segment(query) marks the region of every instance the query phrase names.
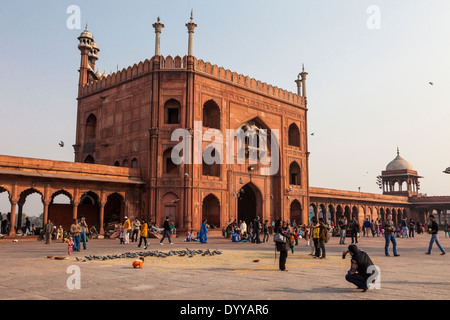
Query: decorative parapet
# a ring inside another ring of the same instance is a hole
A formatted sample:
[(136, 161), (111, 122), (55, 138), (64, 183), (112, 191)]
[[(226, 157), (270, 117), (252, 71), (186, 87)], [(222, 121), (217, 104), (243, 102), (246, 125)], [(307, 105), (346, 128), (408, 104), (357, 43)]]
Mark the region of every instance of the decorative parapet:
[[(301, 105), (303, 101), (302, 97), (294, 93), (279, 88), (243, 75), (204, 61), (194, 58), (194, 67), (196, 72), (203, 73), (215, 78), (221, 79), (228, 82), (260, 92), (266, 95), (272, 96), (278, 99)], [(107, 75), (96, 81), (87, 84), (82, 88), (81, 95), (83, 96), (92, 94), (149, 73), (153, 71), (153, 63), (155, 56), (150, 60), (145, 61), (112, 74)], [(187, 69), (187, 56), (182, 58), (179, 56), (173, 57), (169, 55), (168, 57), (159, 56), (160, 61), (159, 66), (160, 70)]]

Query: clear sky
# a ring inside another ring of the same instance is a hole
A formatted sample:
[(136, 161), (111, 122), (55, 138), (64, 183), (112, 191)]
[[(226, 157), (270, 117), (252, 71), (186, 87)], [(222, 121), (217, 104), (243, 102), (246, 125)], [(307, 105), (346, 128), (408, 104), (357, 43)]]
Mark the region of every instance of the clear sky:
[[(33, 1), (18, 0), (0, 2), (0, 154), (67, 161), (74, 161), (77, 83), (80, 57), (77, 47), (77, 39), (87, 21), (101, 52), (97, 65), (102, 73), (115, 71), (152, 57), (154, 53), (154, 30), (152, 26), (158, 16), (165, 25), (161, 39), (161, 55), (187, 55), (187, 23), (193, 8), (196, 27), (193, 54), (198, 58), (296, 93), (295, 81), (303, 63), (308, 73), (308, 130), (315, 136), (309, 136), (310, 166), (310, 186), (319, 187), (381, 193), (376, 183), (376, 177), (396, 155), (396, 148), (400, 147), (400, 154), (424, 177), (421, 181), (421, 192), (430, 195), (450, 195), (450, 176), (441, 172), (450, 165), (449, 129), (450, 107), (450, 1), (446, 0), (374, 0), (270, 1), (266, 0), (192, 1), (65, 1), (61, 0)], [(77, 4), (81, 14), (81, 30), (69, 30), (67, 7)], [(0, 197), (0, 212), (9, 211), (3, 193)], [(379, 28), (368, 28), (368, 22), (379, 23)], [(64, 149), (58, 146), (60, 139), (66, 143)]]

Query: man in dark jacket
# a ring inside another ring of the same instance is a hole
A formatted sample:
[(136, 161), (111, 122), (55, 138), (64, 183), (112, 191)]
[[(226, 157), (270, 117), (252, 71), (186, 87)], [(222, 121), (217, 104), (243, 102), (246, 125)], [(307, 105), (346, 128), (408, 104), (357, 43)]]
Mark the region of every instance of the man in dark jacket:
[(352, 220), (349, 221), (349, 225), (351, 229), (351, 234), (352, 244), (356, 243), (357, 245), (358, 241), (358, 233), (360, 232), (360, 228), (358, 220), (353, 215)]
[(254, 239), (255, 242), (259, 244), (261, 243), (260, 236), (260, 231), (261, 227), (260, 223), (259, 216), (255, 216), (257, 217), (253, 220)]
[(362, 289), (365, 293), (368, 289), (367, 282), (368, 278), (372, 275), (372, 272), (368, 272), (368, 268), (374, 264), (368, 255), (364, 252), (358, 249), (357, 245), (349, 245), (348, 250), (343, 253), (343, 259), (345, 259), (346, 254), (350, 253), (351, 257), (351, 267), (346, 276), (345, 279), (350, 282), (356, 285), (358, 289)]
[(171, 237), (171, 232), (169, 220), (169, 216), (167, 216), (163, 226), (164, 226), (164, 233), (162, 239), (160, 240), (160, 244), (163, 245), (163, 240), (166, 238), (164, 237), (168, 237), (169, 243), (172, 244)]

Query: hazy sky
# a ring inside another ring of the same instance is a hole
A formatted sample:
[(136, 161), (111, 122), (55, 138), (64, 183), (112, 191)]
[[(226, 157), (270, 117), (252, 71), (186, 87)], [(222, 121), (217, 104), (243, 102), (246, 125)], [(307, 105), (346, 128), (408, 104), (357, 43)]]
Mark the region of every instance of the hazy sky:
[[(396, 155), (397, 145), (401, 155), (424, 177), (421, 181), (421, 192), (430, 195), (450, 195), (450, 176), (441, 172), (450, 165), (449, 129), (450, 105), (450, 1), (401, 0), (371, 1), (358, 0), (286, 1), (248, 0), (241, 1), (74, 1), (1, 1), (0, 6), (0, 154), (67, 161), (74, 161), (77, 83), (80, 55), (77, 46), (77, 39), (87, 21), (101, 52), (97, 65), (102, 73), (124, 68), (152, 57), (154, 53), (154, 30), (152, 26), (158, 16), (165, 25), (161, 39), (161, 55), (187, 55), (187, 24), (192, 8), (197, 28), (195, 33), (194, 54), (197, 58), (296, 93), (295, 81), (303, 63), (309, 74), (307, 83), (309, 132), (316, 134), (309, 137), (310, 186), (349, 190), (382, 193), (376, 184), (376, 177)], [(67, 26), (69, 5), (77, 5), (81, 11), (81, 30), (70, 30)], [(4, 194), (0, 198), (0, 212), (9, 211)], [(380, 28), (372, 29), (367, 25), (378, 21)], [(63, 148), (58, 147), (60, 139), (67, 145)]]

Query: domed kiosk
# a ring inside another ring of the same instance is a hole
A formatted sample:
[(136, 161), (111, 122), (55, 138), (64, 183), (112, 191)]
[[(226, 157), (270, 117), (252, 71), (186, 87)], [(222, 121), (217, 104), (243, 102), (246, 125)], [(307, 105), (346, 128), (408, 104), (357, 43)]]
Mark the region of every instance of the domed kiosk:
[(388, 164), (385, 171), (382, 171), (381, 182), (383, 190), (383, 194), (395, 195), (408, 196), (417, 195), (419, 190), (420, 184), (418, 179), (423, 177), (418, 175), (417, 171), (414, 170), (410, 162), (404, 159), (400, 155), (398, 147), (397, 149), (397, 157)]

